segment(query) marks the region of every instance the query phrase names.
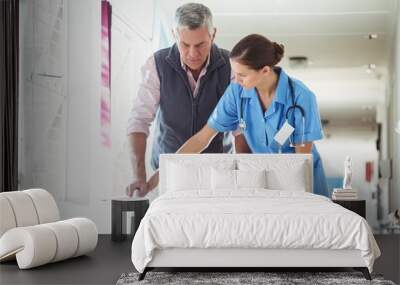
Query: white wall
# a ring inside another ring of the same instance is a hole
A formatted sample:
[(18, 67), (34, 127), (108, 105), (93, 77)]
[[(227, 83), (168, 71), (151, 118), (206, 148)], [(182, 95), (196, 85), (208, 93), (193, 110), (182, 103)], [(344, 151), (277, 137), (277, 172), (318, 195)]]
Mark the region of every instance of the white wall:
[[(368, 222), (372, 226), (378, 226), (377, 215), (377, 199), (378, 167), (378, 153), (376, 149), (376, 142), (377, 134), (376, 129), (359, 127), (360, 128), (327, 127), (325, 130), (325, 138), (316, 144), (321, 156), (327, 177), (343, 177), (344, 173), (344, 161), (347, 155), (350, 155), (352, 159), (352, 187), (358, 191), (359, 198), (367, 201), (366, 209)], [(373, 174), (371, 182), (367, 182), (365, 178), (365, 168), (366, 162), (373, 162)]]
[(151, 47), (153, 15), (153, 1), (112, 1), (113, 8), (112, 43), (112, 89), (111, 93), (112, 103), (112, 148), (106, 148), (100, 142), (100, 115), (101, 11), (101, 0), (58, 0), (30, 1), (21, 1), (21, 78), (21, 125), (20, 137), (22, 150), (20, 158), (21, 188), (41, 187), (50, 191), (55, 197), (60, 208), (62, 218), (84, 216), (93, 219), (97, 225), (100, 233), (109, 233), (111, 220), (110, 200), (113, 195), (122, 195), (130, 175), (129, 159), (126, 152), (126, 121), (132, 98), (136, 92), (140, 66), (151, 51)]
[(59, 202), (61, 214), (64, 218), (80, 215), (93, 219), (101, 232), (105, 231), (105, 226), (110, 219), (109, 205), (105, 200), (111, 186), (111, 166), (108, 162), (112, 159), (110, 152), (100, 144), (100, 68), (101, 44), (100, 40), (101, 22), (100, 13), (101, 9), (100, 2), (95, 0), (87, 1), (72, 0), (67, 2), (67, 22), (68, 44), (67, 48), (68, 64), (67, 95), (68, 99), (67, 122), (67, 145), (66, 174), (66, 198)]
[(390, 65), (390, 71), (389, 75), (390, 85), (390, 100), (389, 111), (390, 113), (388, 117), (389, 121), (389, 135), (390, 139), (389, 143), (390, 147), (389, 148), (390, 156), (393, 161), (393, 167), (392, 171), (393, 177), (391, 181), (390, 206), (392, 211), (400, 207), (400, 135), (394, 132), (394, 129), (400, 119), (400, 19), (400, 6), (398, 3), (397, 8), (397, 21), (395, 29), (395, 37), (393, 44), (391, 58), (389, 59)]
[(52, 190), (53, 195), (58, 199), (65, 199), (66, 173), (65, 165), (66, 155), (66, 138), (67, 130), (66, 126), (67, 94), (66, 90), (67, 68), (65, 3), (61, 1), (31, 1), (25, 0), (20, 2), (20, 82), (20, 95), (19, 166), (20, 188), (33, 187), (41, 187)]
[(376, 72), (371, 74), (367, 73), (365, 67), (334, 68), (323, 68), (293, 69), (287, 68), (289, 74), (301, 80), (316, 94), (320, 112), (324, 118), (329, 120), (336, 125), (340, 124), (344, 126), (355, 125), (372, 125), (376, 123), (377, 106), (385, 103), (385, 96), (386, 86), (385, 75), (387, 72), (385, 67), (378, 68)]
[(379, 170), (377, 170), (381, 172), (381, 176), (378, 179), (379, 188), (380, 188), (378, 195), (378, 202), (380, 206), (378, 208), (378, 218), (384, 223), (387, 221), (388, 215), (390, 212), (390, 180), (387, 174), (387, 170), (382, 170), (383, 166), (389, 162), (389, 125), (388, 116), (389, 112), (388, 110), (389, 106), (388, 93), (389, 87), (390, 86), (386, 85), (385, 95), (385, 103), (377, 105), (377, 122), (381, 125), (380, 144), (380, 151), (379, 155), (380, 163), (381, 164)]
[[(112, 93), (111, 111), (112, 117), (112, 136), (113, 140), (112, 147), (112, 196), (122, 196), (125, 192), (125, 188), (132, 179), (132, 169), (129, 158), (129, 149), (126, 132), (128, 117), (132, 106), (132, 102), (137, 93), (139, 84), (141, 79), (141, 72), (140, 68), (152, 52), (153, 33), (151, 28), (153, 23), (152, 14), (153, 10), (152, 1), (141, 3), (138, 6), (132, 7), (133, 1), (118, 1), (111, 1), (113, 12), (112, 39), (112, 79), (111, 83)], [(152, 174), (150, 163), (151, 137), (148, 140), (148, 151), (146, 154), (148, 175)]]
[[(324, 139), (316, 143), (321, 155), (327, 177), (343, 177), (343, 163), (347, 154), (353, 158), (353, 185), (359, 192), (359, 197), (367, 200), (367, 219), (372, 226), (378, 225), (377, 216), (377, 194), (379, 154), (376, 148), (377, 131), (376, 122), (379, 113), (380, 119), (385, 116), (386, 108), (376, 108), (385, 104), (385, 77), (366, 73), (364, 67), (359, 68), (301, 69), (287, 69), (290, 75), (303, 81), (316, 95), (322, 118), (331, 121), (324, 129), (325, 135)], [(374, 173), (372, 181), (368, 184), (365, 180), (365, 164), (369, 161), (373, 161)], [(359, 109), (348, 109), (344, 103), (350, 100), (358, 102)], [(382, 206), (387, 213), (388, 203), (386, 198)], [(379, 72), (384, 75), (386, 71), (382, 68)], [(383, 191), (386, 196), (388, 191), (387, 186)], [(338, 107), (332, 111), (331, 105)], [(372, 109), (362, 107), (372, 105)]]
[[(150, 52), (153, 8), (150, 0), (143, 4), (130, 1), (111, 1), (112, 6), (111, 81), (111, 128), (112, 148), (108, 149), (100, 144), (100, 19), (100, 1), (94, 1), (85, 5), (80, 1), (76, 1), (75, 7), (76, 11), (70, 11), (69, 20), (81, 18), (79, 13), (86, 14), (87, 24), (80, 21), (80, 25), (86, 26), (86, 30), (77, 26), (75, 30), (70, 31), (70, 35), (76, 35), (76, 42), (72, 36), (69, 40), (71, 54), (76, 54), (82, 53), (87, 55), (87, 63), (69, 62), (75, 68), (69, 72), (79, 81), (70, 82), (69, 86), (79, 89), (77, 93), (86, 98), (86, 104), (82, 104), (82, 100), (76, 100), (72, 106), (74, 97), (70, 97), (70, 109), (72, 120), (69, 125), (76, 133), (67, 135), (71, 141), (71, 147), (75, 152), (75, 157), (69, 156), (68, 168), (73, 172), (68, 175), (69, 186), (67, 190), (81, 187), (80, 191), (90, 195), (89, 203), (65, 203), (63, 208), (68, 216), (81, 213), (95, 220), (101, 232), (110, 232), (110, 203), (112, 196), (122, 196), (131, 177), (126, 135), (126, 123), (132, 99), (136, 92), (140, 76), (140, 67), (144, 62)], [(86, 50), (82, 51), (81, 46), (86, 40)], [(82, 65), (87, 66), (91, 71), (82, 70)], [(81, 138), (79, 144), (75, 146), (77, 136)], [(83, 125), (85, 115), (88, 120), (87, 125)], [(88, 74), (92, 80), (87, 84)], [(72, 50), (79, 47), (76, 53)], [(80, 113), (83, 120), (78, 119)]]

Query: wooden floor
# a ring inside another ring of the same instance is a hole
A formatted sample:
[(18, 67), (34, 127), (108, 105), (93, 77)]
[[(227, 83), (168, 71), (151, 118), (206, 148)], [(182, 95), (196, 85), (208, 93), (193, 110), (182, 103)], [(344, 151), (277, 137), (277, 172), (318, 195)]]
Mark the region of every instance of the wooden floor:
[[(88, 255), (51, 264), (27, 270), (19, 270), (16, 262), (0, 263), (0, 285), (17, 284), (115, 284), (122, 273), (135, 271), (130, 258), (130, 253), (131, 241), (127, 240), (119, 243), (112, 242), (109, 235), (100, 235), (98, 245), (95, 251)], [(383, 274), (385, 278), (393, 281), (397, 284), (400, 284), (400, 235), (376, 235), (375, 237), (382, 252), (382, 256), (376, 262), (374, 268), (374, 272)]]
[(400, 284), (400, 234), (398, 233), (396, 234), (375, 234), (374, 236), (376, 240), (381, 251), (381, 256), (375, 262), (374, 267), (374, 271), (384, 275), (385, 279), (391, 280), (397, 284)]

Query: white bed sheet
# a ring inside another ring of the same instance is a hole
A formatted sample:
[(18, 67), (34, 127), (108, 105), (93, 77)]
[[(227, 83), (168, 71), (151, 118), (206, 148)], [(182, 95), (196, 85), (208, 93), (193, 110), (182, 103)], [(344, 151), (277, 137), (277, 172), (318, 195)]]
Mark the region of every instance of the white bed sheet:
[(155, 249), (178, 248), (232, 248), (315, 249), (356, 249), (360, 251), (367, 267), (372, 271), (374, 260), (381, 254), (369, 226), (365, 219), (321, 196), (305, 192), (256, 189), (249, 189), (238, 191), (231, 191), (227, 190), (208, 195), (203, 191), (193, 191), (171, 192), (162, 195), (154, 200), (142, 221), (132, 243), (132, 261), (136, 269), (141, 273), (152, 259)]

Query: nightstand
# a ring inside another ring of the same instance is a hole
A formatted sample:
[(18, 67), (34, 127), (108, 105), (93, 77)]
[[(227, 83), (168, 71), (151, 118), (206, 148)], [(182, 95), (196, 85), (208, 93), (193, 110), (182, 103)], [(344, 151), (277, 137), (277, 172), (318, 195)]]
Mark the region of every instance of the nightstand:
[(122, 233), (122, 216), (125, 212), (129, 211), (134, 212), (134, 228), (132, 233), (133, 237), (138, 228), (140, 223), (146, 212), (149, 206), (149, 202), (148, 198), (135, 198), (122, 197), (118, 198), (113, 198), (111, 204), (112, 212), (112, 216), (111, 235), (112, 241), (123, 241), (128, 237)]
[(338, 204), (345, 208), (354, 212), (364, 218), (366, 217), (366, 201), (364, 200), (332, 200), (333, 202)]

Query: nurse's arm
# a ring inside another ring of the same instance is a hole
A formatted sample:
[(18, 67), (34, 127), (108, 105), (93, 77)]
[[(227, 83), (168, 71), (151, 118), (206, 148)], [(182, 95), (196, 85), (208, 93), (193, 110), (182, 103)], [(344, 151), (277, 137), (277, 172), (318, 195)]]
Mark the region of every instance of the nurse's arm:
[(243, 134), (240, 134), (234, 137), (235, 146), (235, 149), (236, 153), (251, 153), (251, 151)]
[(181, 146), (181, 148), (176, 152), (179, 153), (200, 153), (207, 148), (213, 139), (218, 133), (217, 131), (210, 127), (206, 124), (200, 131), (193, 136)]
[(302, 146), (298, 145), (300, 146), (295, 146), (295, 152), (298, 153), (303, 153), (308, 154), (306, 153), (311, 153), (313, 144), (313, 142), (307, 142), (309, 143), (304, 143), (304, 145)]
[[(188, 140), (182, 146), (176, 153), (200, 153), (209, 146), (212, 140), (218, 133), (217, 131), (211, 128), (206, 124), (202, 129)], [(158, 185), (159, 179), (159, 171), (157, 170), (147, 182), (147, 188), (148, 192), (154, 189)]]

